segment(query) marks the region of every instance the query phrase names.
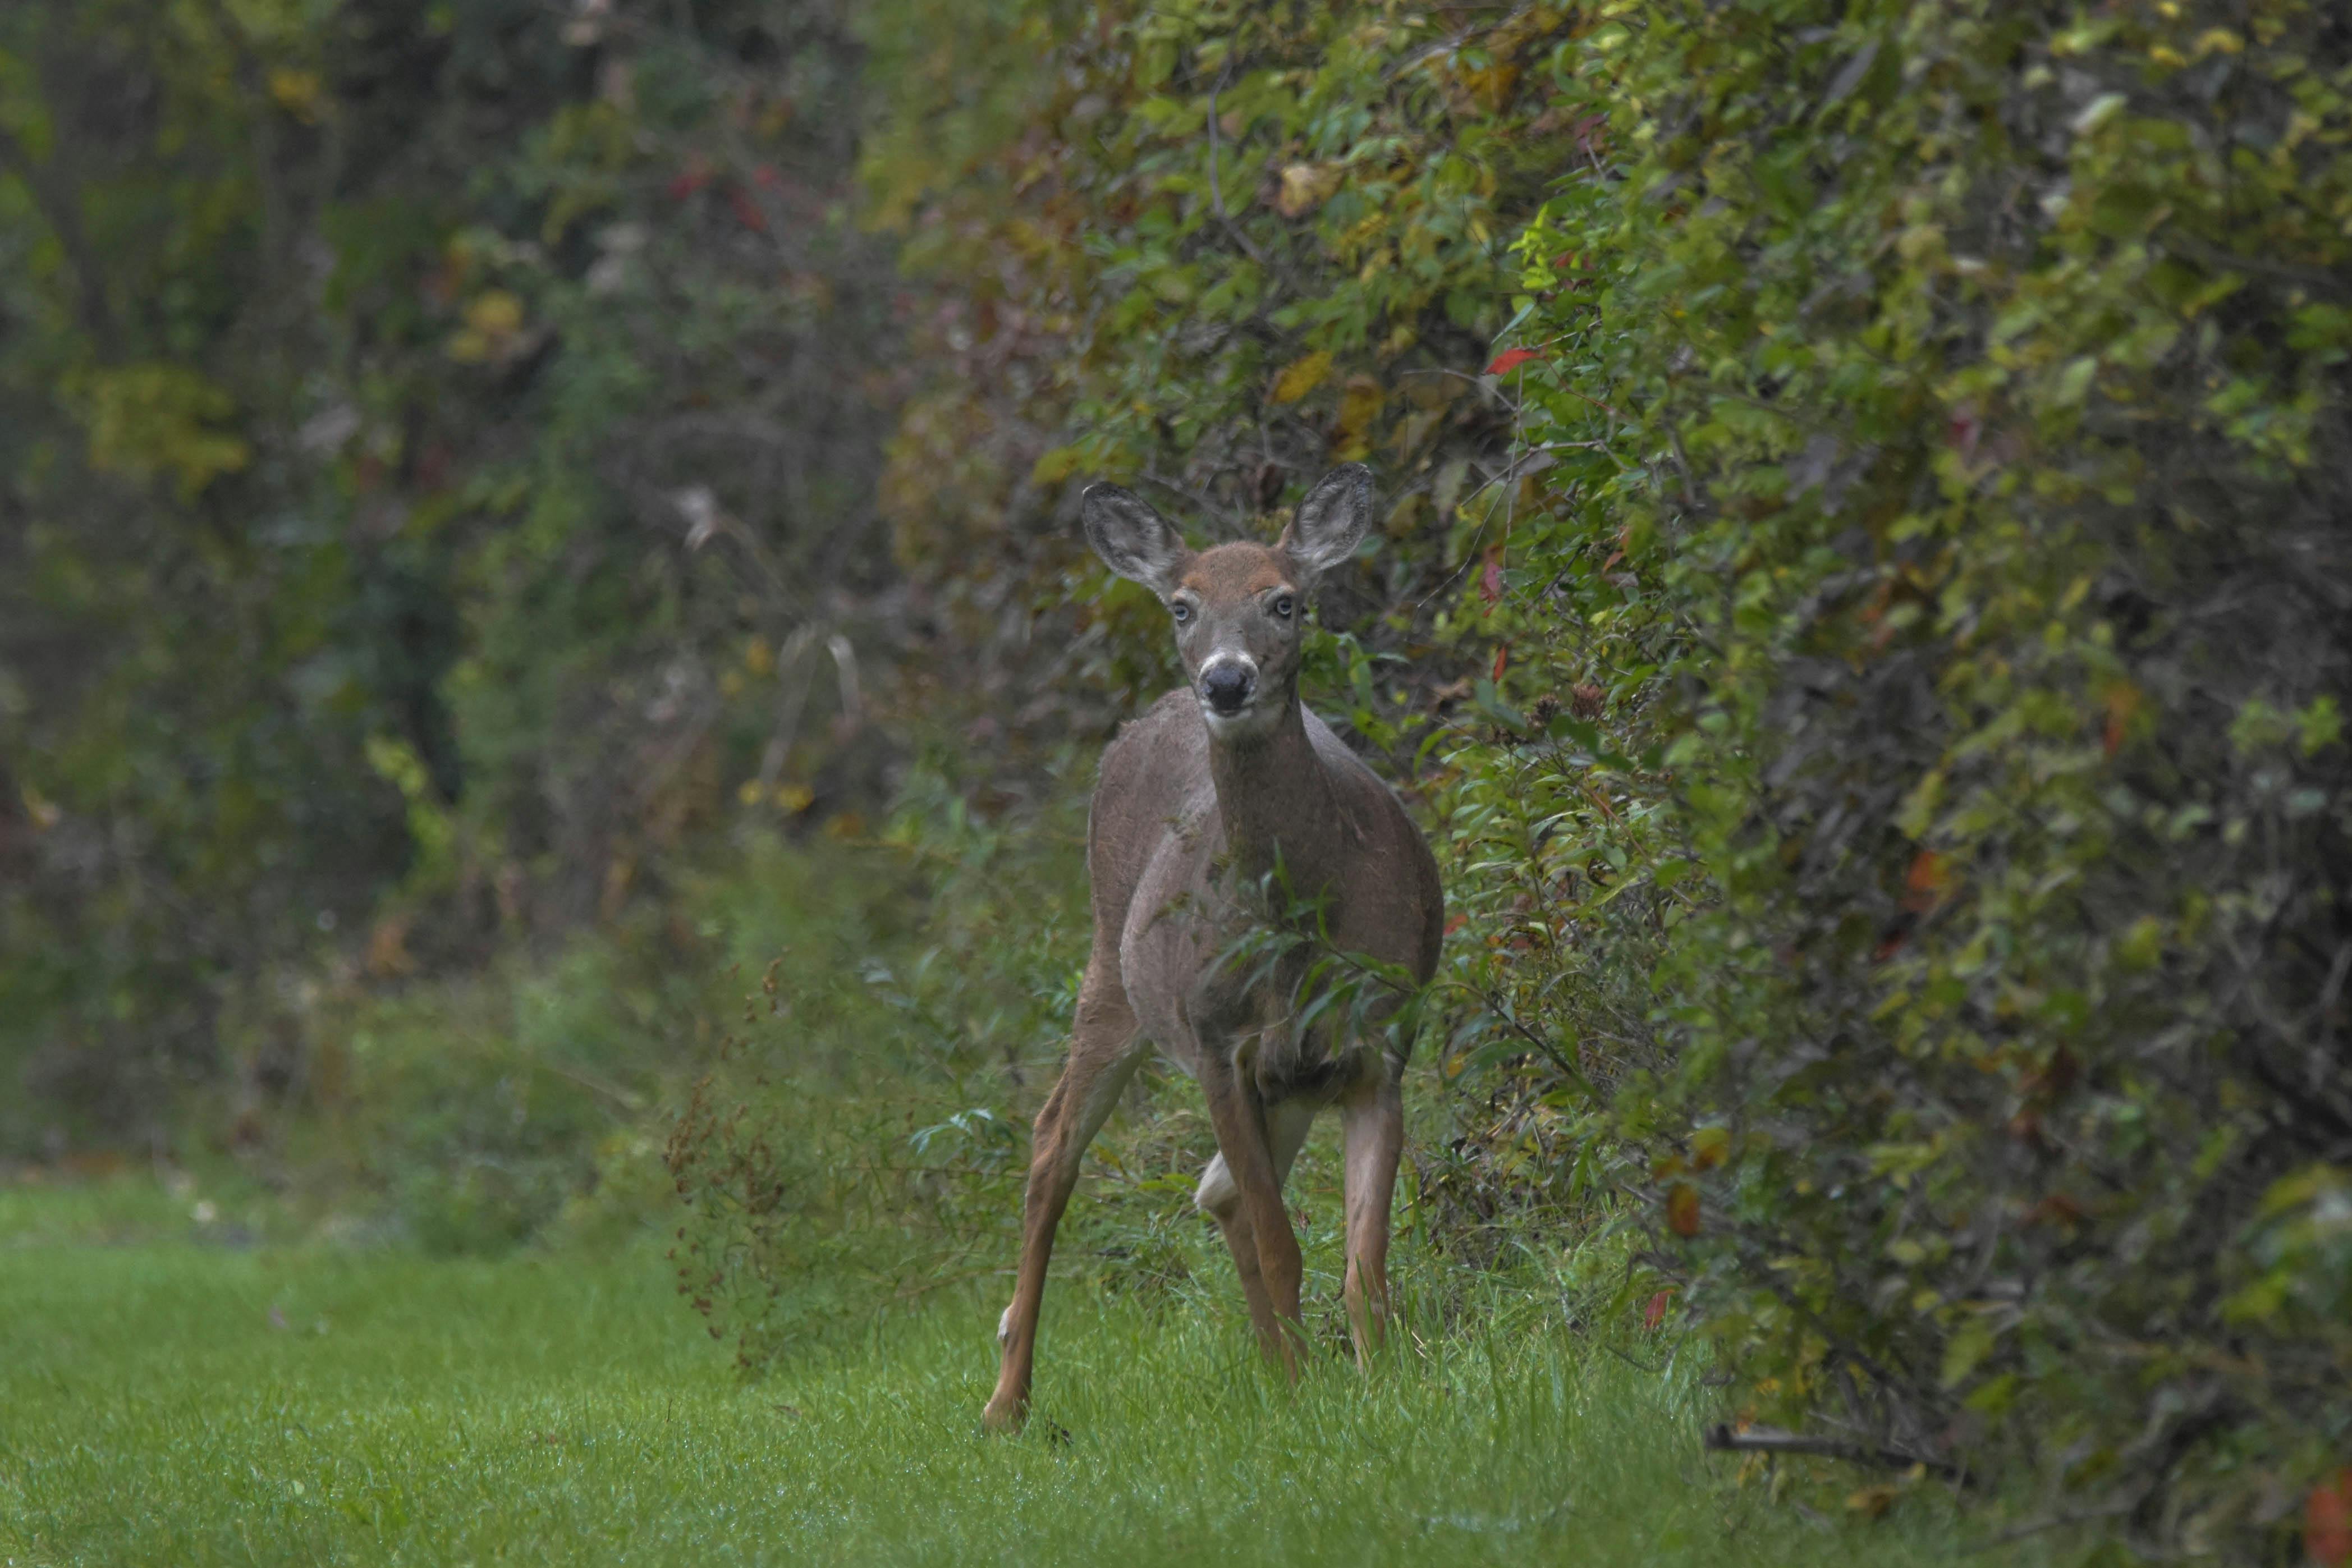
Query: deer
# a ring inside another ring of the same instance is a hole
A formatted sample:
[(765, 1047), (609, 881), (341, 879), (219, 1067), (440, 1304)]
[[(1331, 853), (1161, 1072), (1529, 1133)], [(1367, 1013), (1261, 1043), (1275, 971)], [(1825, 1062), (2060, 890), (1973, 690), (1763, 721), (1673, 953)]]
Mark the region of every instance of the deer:
[(1345, 1302), (1357, 1363), (1369, 1369), (1391, 1316), (1387, 1261), (1393, 1194), (1403, 1146), (1403, 1051), (1377, 1026), (1403, 999), (1391, 986), (1363, 1009), (1310, 1008), (1299, 990), (1310, 969), (1295, 946), (1280, 963), (1244, 963), (1235, 948), (1252, 931), (1311, 918), (1314, 940), (1421, 986), (1435, 973), (1444, 924), (1444, 897), (1433, 852), (1396, 795), (1298, 697), (1306, 607), (1320, 578), (1355, 555), (1371, 520), (1375, 489), (1368, 468), (1347, 463), (1313, 485), (1275, 544), (1234, 541), (1193, 552), (1177, 528), (1140, 497), (1108, 482), (1089, 486), (1080, 506), (1087, 541), (1113, 574), (1148, 587), (1166, 606), (1187, 681), (1120, 730), (1103, 755), (1089, 815), (1087, 854), (1093, 932), (1063, 1069), (1035, 1121), (1014, 1292), (1000, 1321), (1001, 1373), (982, 1420), (989, 1431), (1017, 1430), (1028, 1415), (1041, 1304), (1055, 1236), (1087, 1146), (1154, 1046), (1200, 1083), (1217, 1144), (1193, 1201), (1223, 1231), (1263, 1354), (1295, 1381), (1302, 1336), (1300, 1251), (1282, 1188), (1318, 1113), (1337, 1107), (1344, 1144)]

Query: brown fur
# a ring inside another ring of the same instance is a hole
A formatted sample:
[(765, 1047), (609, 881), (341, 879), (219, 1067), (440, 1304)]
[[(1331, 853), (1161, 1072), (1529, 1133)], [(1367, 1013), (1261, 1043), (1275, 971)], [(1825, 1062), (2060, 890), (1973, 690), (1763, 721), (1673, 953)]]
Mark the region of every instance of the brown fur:
[(1213, 598), (1230, 600), (1251, 596), (1284, 584), (1294, 584), (1299, 574), (1276, 550), (1251, 542), (1237, 542), (1216, 546), (1193, 557), (1180, 579), (1180, 585)]
[[(1264, 1349), (1289, 1366), (1299, 1317), (1300, 1252), (1281, 1198), (1282, 1183), (1317, 1110), (1339, 1107), (1346, 1142), (1347, 1302), (1360, 1358), (1368, 1357), (1384, 1331), (1389, 1215), (1402, 1142), (1401, 1063), (1352, 1040), (1301, 1040), (1289, 1015), (1299, 965), (1269, 979), (1213, 962), (1246, 928), (1269, 917), (1261, 890), (1280, 880), (1276, 900), (1317, 903), (1331, 945), (1430, 977), (1437, 961), (1444, 906), (1433, 858), (1395, 796), (1297, 697), (1298, 629), (1315, 574), (1360, 539), (1370, 499), (1369, 477), (1350, 467), (1318, 485), (1277, 547), (1239, 542), (1189, 554), (1162, 520), (1124, 491), (1089, 492), (1088, 529), (1107, 560), (1189, 611), (1176, 635), (1193, 685), (1165, 695), (1105, 752), (1087, 839), (1095, 933), (1065, 1070), (1037, 1120), (1016, 1293), (1000, 1326), (1004, 1363), (984, 1419), (992, 1429), (1017, 1426), (1027, 1411), (1038, 1311), (1054, 1237), (1085, 1147), (1153, 1043), (1201, 1080), (1220, 1150), (1204, 1174), (1198, 1201), (1223, 1229)], [(1253, 668), (1255, 695), (1246, 712), (1214, 731), (1201, 671), (1220, 659)]]

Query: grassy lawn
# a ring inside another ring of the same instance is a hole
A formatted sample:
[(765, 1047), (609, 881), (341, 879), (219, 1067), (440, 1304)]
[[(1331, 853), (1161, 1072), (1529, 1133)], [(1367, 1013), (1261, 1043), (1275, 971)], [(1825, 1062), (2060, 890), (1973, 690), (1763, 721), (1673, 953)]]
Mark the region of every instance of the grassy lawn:
[(446, 1262), (396, 1250), (280, 1246), (230, 1249), (88, 1223), (101, 1208), (62, 1194), (0, 1195), (0, 1562), (13, 1564), (276, 1563), (1904, 1563), (1949, 1561), (1985, 1527), (1957, 1524), (1935, 1488), (1913, 1488), (1877, 1522), (1810, 1521), (1697, 1447), (1697, 1420), (1671, 1382), (1559, 1336), (1438, 1336), (1368, 1383), (1333, 1363), (1286, 1392), (1258, 1372), (1234, 1311), (1192, 1301), (1151, 1311), (1066, 1290), (1048, 1304), (1038, 1410), (1063, 1431), (990, 1442), (975, 1427), (992, 1373), (992, 1307), (945, 1300), (890, 1331), (745, 1386), (672, 1295), (657, 1251)]

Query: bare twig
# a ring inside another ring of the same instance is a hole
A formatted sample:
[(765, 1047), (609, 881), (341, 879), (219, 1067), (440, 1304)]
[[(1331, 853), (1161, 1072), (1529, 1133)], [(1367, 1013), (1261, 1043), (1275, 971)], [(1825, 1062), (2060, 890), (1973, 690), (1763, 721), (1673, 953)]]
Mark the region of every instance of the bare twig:
[(1894, 1448), (1760, 1428), (1739, 1431), (1719, 1423), (1706, 1429), (1703, 1444), (1710, 1451), (1747, 1451), (1827, 1458), (1853, 1463), (1893, 1468), (1919, 1468), (1958, 1484), (1971, 1485), (1971, 1478), (1964, 1468), (1943, 1461)]
[(2020, 1524), (1961, 1549), (1964, 1552), (1974, 1553), (1999, 1548), (2048, 1531), (2109, 1519), (2130, 1512), (2136, 1504), (2127, 1500), (2092, 1509), (2054, 1514)]
[(557, 1062), (542, 1063), (553, 1074), (577, 1086), (611, 1100), (624, 1110), (633, 1113), (642, 1111), (646, 1104), (644, 1097), (635, 1091), (614, 1084), (585, 1070)]

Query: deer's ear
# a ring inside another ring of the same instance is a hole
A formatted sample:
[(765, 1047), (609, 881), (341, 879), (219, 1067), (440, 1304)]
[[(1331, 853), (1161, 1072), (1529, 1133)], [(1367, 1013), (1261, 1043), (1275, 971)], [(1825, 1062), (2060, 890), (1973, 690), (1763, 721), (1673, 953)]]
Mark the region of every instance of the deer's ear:
[(1141, 498), (1117, 485), (1098, 482), (1085, 490), (1082, 504), (1083, 527), (1093, 548), (1116, 574), (1146, 585), (1163, 596), (1174, 587), (1180, 568), (1188, 552), (1178, 530)]
[(1303, 572), (1315, 578), (1349, 559), (1370, 524), (1375, 491), (1370, 469), (1360, 463), (1348, 463), (1325, 475), (1301, 502), (1276, 546)]

